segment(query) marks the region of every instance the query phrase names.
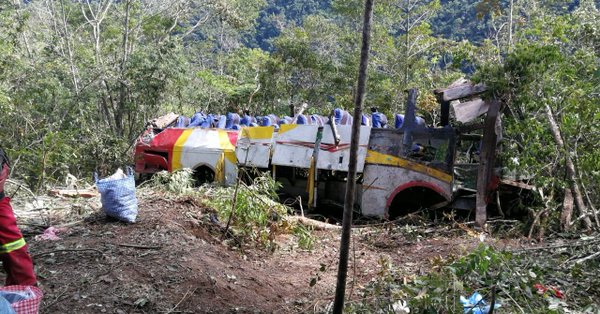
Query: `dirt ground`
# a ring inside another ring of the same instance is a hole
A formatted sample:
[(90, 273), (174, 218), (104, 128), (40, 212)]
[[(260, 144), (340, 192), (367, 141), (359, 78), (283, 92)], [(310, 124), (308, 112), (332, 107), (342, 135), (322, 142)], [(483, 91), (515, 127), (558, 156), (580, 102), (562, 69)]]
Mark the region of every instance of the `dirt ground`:
[[(83, 222), (72, 225), (58, 235), (62, 238), (56, 241), (28, 239), (39, 280), (39, 284), (44, 293), (41, 313), (304, 313), (322, 312), (333, 301), (339, 245), (339, 230), (313, 231), (316, 241), (314, 249), (309, 251), (298, 248), (294, 235), (282, 235), (277, 239), (279, 248), (271, 253), (258, 249), (234, 250), (221, 239), (220, 229), (206, 220), (208, 210), (190, 200), (166, 200), (163, 196), (156, 194), (140, 199), (138, 221), (133, 225), (107, 219), (99, 210)], [(359, 298), (360, 288), (377, 275), (380, 261), (387, 259), (406, 271), (407, 276), (426, 272), (435, 258), (464, 253), (480, 241), (478, 237), (461, 229), (446, 227), (394, 227), (377, 225), (354, 229), (347, 292), (351, 299)], [(515, 244), (499, 240), (490, 240), (500, 247)], [(320, 280), (312, 287), (308, 284), (318, 273)], [(319, 272), (321, 263), (325, 265), (326, 271)]]

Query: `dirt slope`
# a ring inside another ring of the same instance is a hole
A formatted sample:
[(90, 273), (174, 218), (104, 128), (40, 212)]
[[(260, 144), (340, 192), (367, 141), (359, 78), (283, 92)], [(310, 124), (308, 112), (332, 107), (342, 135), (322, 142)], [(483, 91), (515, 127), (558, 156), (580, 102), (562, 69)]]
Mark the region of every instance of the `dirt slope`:
[[(284, 235), (277, 238), (280, 248), (273, 253), (252, 249), (243, 252), (232, 249), (221, 240), (218, 227), (211, 225), (206, 214), (207, 210), (190, 200), (165, 200), (160, 194), (140, 199), (140, 213), (136, 224), (130, 225), (108, 220), (100, 212), (60, 234), (61, 241), (40, 241), (28, 239), (44, 297), (41, 313), (302, 313), (322, 310), (332, 301), (338, 255), (339, 235), (337, 231), (319, 231), (314, 233), (318, 240), (313, 251), (299, 250), (294, 236)], [(401, 233), (382, 227), (354, 229), (355, 248), (351, 253), (348, 293), (352, 292), (352, 298), (358, 298), (359, 288), (377, 274), (379, 260), (386, 258), (403, 267), (408, 275), (426, 271), (432, 258), (462, 252), (475, 245), (480, 240), (454, 231), (441, 237), (437, 231), (408, 229)], [(311, 288), (309, 283), (319, 270), (321, 264), (326, 264), (327, 270), (321, 273), (319, 282)]]

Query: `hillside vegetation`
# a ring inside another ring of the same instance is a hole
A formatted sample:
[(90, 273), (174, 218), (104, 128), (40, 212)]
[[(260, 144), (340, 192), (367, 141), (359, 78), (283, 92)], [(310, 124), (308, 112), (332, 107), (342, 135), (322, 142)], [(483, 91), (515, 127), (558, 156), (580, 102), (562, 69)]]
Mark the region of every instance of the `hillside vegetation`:
[[(309, 113), (326, 113), (334, 107), (350, 108), (358, 69), (362, 0), (302, 1), (278, 0), (177, 0), (15, 1), (0, 1), (0, 142), (14, 158), (13, 178), (24, 181), (32, 189), (41, 191), (71, 175), (88, 178), (93, 170), (107, 171), (130, 162), (130, 146), (148, 119), (170, 111), (190, 115), (199, 110), (217, 112), (249, 110), (253, 113), (289, 114), (291, 106), (307, 101)], [(600, 200), (600, 130), (599, 81), (600, 17), (597, 1), (500, 1), (376, 0), (366, 104), (389, 114), (403, 111), (407, 87), (420, 88), (419, 113), (433, 126), (439, 122), (438, 106), (430, 91), (464, 76), (492, 87), (488, 96), (504, 101), (502, 161), (516, 173), (525, 174), (538, 189), (543, 208), (535, 211), (543, 218), (556, 218), (564, 197), (574, 193), (580, 214), (573, 224), (588, 228), (600, 226), (595, 214)]]

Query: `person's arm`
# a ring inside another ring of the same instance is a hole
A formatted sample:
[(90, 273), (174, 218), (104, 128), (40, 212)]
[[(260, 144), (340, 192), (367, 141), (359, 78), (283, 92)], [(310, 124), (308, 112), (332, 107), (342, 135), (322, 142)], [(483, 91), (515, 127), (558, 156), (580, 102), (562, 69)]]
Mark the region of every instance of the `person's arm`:
[(0, 172), (0, 201), (3, 201), (5, 197), (4, 189), (5, 183), (8, 177), (9, 171), (9, 169), (8, 164), (4, 163), (3, 165), (2, 163), (2, 168)]

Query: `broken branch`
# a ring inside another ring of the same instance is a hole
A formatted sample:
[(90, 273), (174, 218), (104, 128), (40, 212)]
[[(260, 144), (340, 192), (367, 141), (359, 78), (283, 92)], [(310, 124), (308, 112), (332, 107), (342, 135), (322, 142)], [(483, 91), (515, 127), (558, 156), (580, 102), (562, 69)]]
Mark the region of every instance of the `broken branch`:
[(141, 249), (143, 249), (158, 250), (163, 248), (160, 246), (145, 246), (133, 244), (121, 243), (123, 244), (117, 244), (118, 246), (134, 248)]
[(95, 252), (99, 254), (104, 255), (105, 254), (101, 251), (96, 249), (86, 248), (84, 249), (62, 249), (45, 252), (33, 255), (32, 258), (35, 258), (51, 254), (55, 253), (64, 252), (83, 252), (90, 251)]

